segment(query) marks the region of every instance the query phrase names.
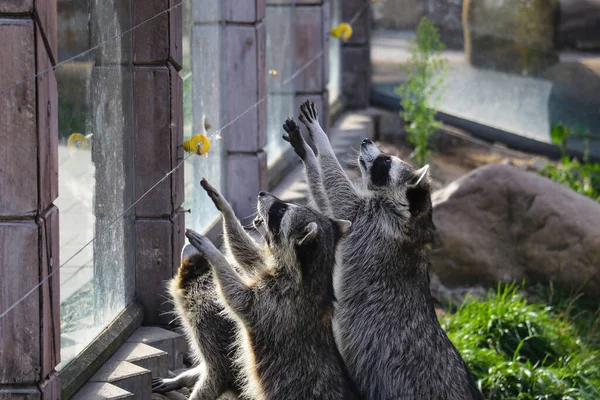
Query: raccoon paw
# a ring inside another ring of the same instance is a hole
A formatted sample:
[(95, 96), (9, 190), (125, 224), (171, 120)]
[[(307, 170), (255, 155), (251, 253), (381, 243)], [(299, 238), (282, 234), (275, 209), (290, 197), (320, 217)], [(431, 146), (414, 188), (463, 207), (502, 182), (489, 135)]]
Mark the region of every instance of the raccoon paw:
[(283, 127), (287, 133), (282, 136), (283, 139), (292, 145), (292, 147), (297, 155), (303, 160), (305, 159), (306, 155), (306, 151), (305, 142), (301, 134), (300, 129), (296, 122), (291, 118), (287, 118)]
[(175, 390), (181, 389), (180, 385), (176, 384), (173, 379), (153, 378), (151, 382), (152, 386), (152, 393), (164, 393), (169, 392)]
[(301, 113), (299, 118), (307, 127), (311, 131), (312, 131), (311, 127), (314, 123), (318, 125), (318, 113), (315, 105), (313, 101), (306, 100), (301, 106)]
[(207, 182), (203, 177), (200, 183), (203, 189), (205, 190), (217, 209), (222, 212), (230, 208), (227, 202), (214, 187)]
[(190, 229), (186, 229), (185, 234), (189, 241), (191, 245), (195, 247), (199, 252), (209, 260), (212, 258), (209, 258), (219, 252), (214, 245), (209, 239)]

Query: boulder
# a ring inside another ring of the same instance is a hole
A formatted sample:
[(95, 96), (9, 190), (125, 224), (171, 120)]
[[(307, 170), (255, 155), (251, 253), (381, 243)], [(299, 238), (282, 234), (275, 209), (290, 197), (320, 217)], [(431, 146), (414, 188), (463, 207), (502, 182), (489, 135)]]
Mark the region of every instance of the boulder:
[(480, 284), (493, 285), (497, 283), (523, 279), (545, 283), (552, 281), (564, 288), (600, 297), (600, 205), (592, 200), (535, 173), (522, 170), (512, 166), (496, 164), (484, 166), (473, 171), (434, 193), (432, 199), (434, 207), (433, 218), (437, 228), (435, 241), (431, 254), (432, 272), (436, 274), (445, 285), (454, 286)]
[(559, 58), (554, 46), (555, 28), (558, 12), (558, 0), (464, 0), (462, 17), (464, 29), (465, 51), (466, 61), (474, 66), (503, 72), (516, 73), (526, 75), (536, 75), (558, 62)]

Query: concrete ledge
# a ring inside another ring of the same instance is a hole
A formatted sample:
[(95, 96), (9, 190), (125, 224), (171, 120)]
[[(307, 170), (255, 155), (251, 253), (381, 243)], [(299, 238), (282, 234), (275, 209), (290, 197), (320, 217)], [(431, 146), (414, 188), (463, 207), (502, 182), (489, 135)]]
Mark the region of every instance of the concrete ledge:
[(104, 399), (115, 400), (125, 400), (134, 399), (134, 395), (130, 392), (108, 383), (103, 383), (93, 382), (85, 385), (76, 393), (72, 400), (100, 400)]
[(168, 368), (171, 370), (175, 370), (183, 368), (183, 354), (186, 348), (185, 338), (180, 334), (158, 327), (140, 327), (137, 331), (133, 333), (127, 342), (130, 343), (143, 343), (166, 352), (168, 355)]
[(146, 369), (125, 361), (108, 361), (89, 381), (101, 383), (106, 382), (116, 386), (133, 394), (135, 400), (145, 400), (151, 397), (151, 375), (150, 371)]
[(121, 347), (113, 356), (110, 361), (126, 361), (133, 364), (151, 371), (153, 377), (164, 377), (168, 372), (168, 354), (164, 351), (150, 346), (143, 343), (124, 343)]

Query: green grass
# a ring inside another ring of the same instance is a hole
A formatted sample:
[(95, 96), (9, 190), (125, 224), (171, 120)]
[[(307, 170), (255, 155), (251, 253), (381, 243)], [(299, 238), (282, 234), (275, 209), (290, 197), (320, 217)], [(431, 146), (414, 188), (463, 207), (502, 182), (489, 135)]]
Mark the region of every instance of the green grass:
[(468, 300), (451, 313), (447, 314), (441, 321), (450, 338), (458, 348), (474, 375), (486, 399), (600, 399), (600, 362), (596, 332), (598, 325), (597, 315), (575, 299), (558, 295), (550, 290), (534, 289), (543, 301), (530, 302), (519, 290), (519, 286), (513, 284), (501, 287), (495, 292), (491, 292), (486, 300), (480, 301)]

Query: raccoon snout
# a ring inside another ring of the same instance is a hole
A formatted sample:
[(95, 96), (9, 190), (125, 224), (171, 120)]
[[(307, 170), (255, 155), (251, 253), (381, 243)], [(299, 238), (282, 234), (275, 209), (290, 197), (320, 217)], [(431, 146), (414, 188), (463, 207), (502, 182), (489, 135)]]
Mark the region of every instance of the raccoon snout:
[(370, 138), (366, 138), (362, 140), (361, 146), (367, 147), (365, 146), (367, 146), (371, 144), (373, 144), (372, 140), (368, 139)]

